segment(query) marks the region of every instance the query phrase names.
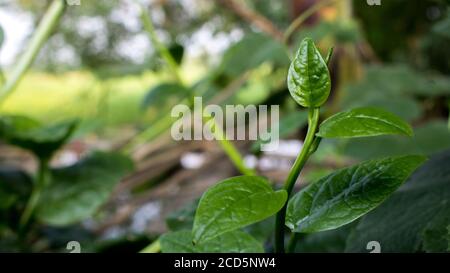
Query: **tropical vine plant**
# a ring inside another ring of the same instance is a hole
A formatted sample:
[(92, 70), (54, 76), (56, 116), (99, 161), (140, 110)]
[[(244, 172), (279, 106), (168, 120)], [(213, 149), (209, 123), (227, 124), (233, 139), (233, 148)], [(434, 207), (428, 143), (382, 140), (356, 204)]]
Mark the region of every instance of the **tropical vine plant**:
[[(301, 106), (308, 109), (308, 129), (303, 146), (290, 171), (282, 189), (274, 190), (270, 182), (264, 177), (249, 175), (233, 177), (220, 182), (208, 189), (201, 198), (196, 209), (192, 229), (181, 230), (164, 234), (159, 241), (162, 252), (264, 252), (262, 242), (242, 230), (246, 227), (276, 215), (274, 241), (273, 247), (268, 249), (279, 253), (295, 251), (299, 234), (319, 232), (336, 229), (352, 222), (376, 208), (403, 184), (406, 180), (427, 158), (420, 155), (408, 155), (371, 160), (338, 170), (310, 184), (294, 194), (293, 189), (302, 170), (310, 157), (319, 148), (322, 138), (346, 138), (373, 137), (383, 135), (396, 135), (413, 136), (413, 131), (410, 125), (395, 115), (377, 108), (365, 107), (338, 113), (320, 123), (320, 109), (328, 99), (331, 89), (331, 80), (328, 63), (332, 55), (332, 49), (324, 59), (311, 38), (305, 38), (301, 43), (288, 70), (287, 83), (292, 98)], [(284, 245), (289, 236), (289, 230), (291, 234), (288, 247)]]

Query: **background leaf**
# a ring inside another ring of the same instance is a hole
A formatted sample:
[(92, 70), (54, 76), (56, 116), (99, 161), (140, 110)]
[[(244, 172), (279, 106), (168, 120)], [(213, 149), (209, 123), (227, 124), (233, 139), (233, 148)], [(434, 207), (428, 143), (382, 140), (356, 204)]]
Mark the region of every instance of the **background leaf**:
[(153, 87), (149, 90), (147, 94), (144, 98), (142, 104), (142, 109), (155, 108), (159, 110), (162, 108), (166, 108), (168, 109), (190, 95), (190, 91), (182, 85), (175, 83), (163, 83)]
[[(414, 130), (414, 136), (410, 138), (406, 138), (398, 136), (380, 136), (376, 138), (370, 138), (348, 139), (343, 144), (343, 153), (346, 155), (363, 160), (382, 157), (402, 155), (410, 153), (429, 155), (450, 147), (450, 132), (445, 121), (432, 121), (420, 127), (419, 127)], [(379, 148), (383, 146), (383, 150)]]
[[(348, 252), (366, 252), (365, 248), (368, 241), (374, 240), (380, 242), (382, 252), (416, 252), (421, 250), (425, 240), (429, 240), (425, 245), (425, 250), (430, 250), (431, 243), (432, 238), (424, 238), (424, 233), (437, 227), (441, 226), (440, 221), (448, 221), (448, 217), (442, 217), (450, 215), (450, 149), (434, 156), (420, 168), (413, 175), (400, 189), (378, 208), (363, 217), (348, 239), (346, 250)], [(438, 240), (445, 240), (445, 238), (441, 238)]]
[(219, 70), (227, 76), (230, 77), (235, 77), (240, 75), (248, 70), (255, 68), (265, 62), (270, 62), (276, 66), (285, 66), (289, 64), (289, 59), (284, 49), (282, 44), (265, 35), (258, 33), (249, 33), (241, 40), (229, 48), (224, 55)]
[(174, 43), (168, 48), (169, 52), (177, 64), (180, 65), (182, 62), (184, 56), (185, 50), (183, 46), (178, 43)]
[(445, 252), (449, 251), (450, 240), (448, 227), (450, 227), (450, 211), (443, 211), (436, 215), (427, 225), (424, 229), (422, 233), (423, 241), (422, 249), (427, 252), (433, 252), (431, 253), (441, 252)]
[(193, 231), (195, 242), (206, 241), (226, 232), (238, 229), (269, 217), (279, 211), (285, 203), (287, 198), (287, 193), (283, 190), (274, 192), (266, 179), (255, 176), (240, 176), (227, 179), (210, 188), (201, 198), (195, 217)]
[[(0, 251), (7, 252), (7, 245), (18, 243), (17, 238), (11, 232), (17, 228), (19, 221), (19, 216), (23, 211), (33, 186), (32, 178), (24, 171), (13, 167), (3, 166), (0, 169), (0, 242)], [(12, 250), (15, 246), (10, 245)]]
[(297, 103), (304, 107), (318, 107), (325, 103), (328, 98), (331, 88), (331, 78), (326, 64), (318, 50), (311, 39), (305, 38), (301, 43), (294, 59), (289, 68), (287, 80), (287, 84), (291, 95)]
[(52, 183), (44, 191), (41, 197), (37, 212), (37, 216), (39, 220), (49, 224), (59, 226), (71, 224), (82, 220), (93, 215), (102, 204), (108, 199), (110, 194), (121, 178), (131, 171), (132, 167), (132, 163), (130, 159), (122, 155), (115, 153), (96, 152), (74, 165), (66, 168), (52, 170), (51, 176)]
[(320, 126), (317, 135), (324, 138), (340, 138), (363, 137), (384, 135), (393, 134), (412, 136), (413, 132), (412, 128), (400, 118), (392, 114), (381, 109), (369, 107), (358, 108), (348, 111), (339, 113), (325, 120)]
[(194, 245), (192, 242), (192, 233), (189, 231), (180, 231), (164, 234), (160, 239), (162, 253), (263, 253), (264, 251), (261, 243), (248, 234), (239, 230), (235, 230), (218, 236), (214, 240), (210, 240), (205, 242), (200, 242)]
[(286, 225), (295, 232), (302, 232), (309, 233), (334, 229), (351, 222), (365, 214), (379, 205), (403, 183), (408, 177), (425, 159), (423, 156), (404, 156), (377, 160), (367, 161), (351, 167), (339, 170), (310, 185), (298, 193), (289, 201), (287, 210)]
[(65, 121), (47, 126), (41, 126), (38, 122), (28, 118), (19, 116), (4, 116), (0, 118), (0, 137), (4, 139), (11, 144), (31, 151), (40, 158), (48, 158), (66, 142), (74, 131), (78, 121), (72, 120)]

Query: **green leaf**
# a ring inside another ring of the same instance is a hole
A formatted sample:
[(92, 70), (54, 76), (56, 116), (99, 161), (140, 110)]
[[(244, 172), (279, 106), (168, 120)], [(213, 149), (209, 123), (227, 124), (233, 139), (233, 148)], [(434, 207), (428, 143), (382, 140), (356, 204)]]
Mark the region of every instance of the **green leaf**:
[(254, 176), (239, 176), (224, 180), (209, 189), (203, 195), (198, 206), (194, 221), (193, 232), (193, 239), (196, 243), (209, 240), (215, 237), (230, 231), (235, 230), (267, 218), (280, 210), (286, 202), (287, 196), (286, 191), (282, 190), (275, 192), (265, 178)]
[(282, 66), (289, 64), (289, 59), (282, 44), (265, 35), (257, 33), (251, 33), (244, 36), (243, 39), (232, 46), (225, 52), (219, 70), (229, 77), (236, 77), (247, 71), (255, 68), (265, 62), (269, 62), (275, 65)]
[(450, 12), (447, 8), (447, 12), (446, 16), (443, 16), (443, 19), (438, 22), (434, 25), (433, 24), (432, 31), (435, 33), (443, 37), (443, 38), (450, 39), (450, 33), (449, 35), (450, 25)]
[(213, 240), (198, 243), (194, 245), (192, 242), (192, 233), (189, 231), (181, 231), (164, 234), (160, 239), (161, 245), (161, 249), (163, 253), (263, 253), (264, 251), (261, 243), (248, 234), (238, 230), (228, 232), (218, 236)]
[(31, 192), (32, 186), (32, 178), (26, 173), (22, 170), (3, 166), (0, 169), (0, 210), (8, 209), (15, 205), (23, 205)]
[(423, 243), (422, 249), (427, 252), (433, 253), (440, 252), (447, 252), (450, 241), (448, 236), (449, 234), (448, 228), (450, 227), (450, 211), (444, 211), (438, 214), (429, 222), (425, 228), (422, 233)]
[[(445, 221), (444, 216), (450, 215), (450, 149), (435, 155), (416, 171), (401, 188), (380, 206), (363, 217), (351, 234), (347, 241), (346, 252), (367, 252), (366, 247), (367, 242), (375, 240), (381, 244), (383, 252), (407, 253), (421, 251), (425, 240), (429, 240), (432, 238), (424, 238), (426, 231), (441, 226), (440, 221)], [(446, 225), (450, 225), (449, 221)]]
[(291, 95), (297, 103), (304, 107), (319, 107), (325, 103), (330, 93), (331, 87), (331, 81), (329, 72), (326, 64), (323, 58), (311, 39), (305, 38), (301, 43), (294, 59), (292, 62), (288, 72), (287, 83)]
[(42, 125), (36, 121), (25, 117), (17, 116), (4, 116), (0, 118), (0, 137), (11, 144), (31, 151), (40, 158), (50, 158), (53, 153), (66, 143), (75, 129), (78, 121), (73, 120), (65, 121), (55, 124), (47, 126)]
[(155, 108), (159, 111), (163, 107), (171, 107), (181, 102), (182, 99), (187, 97), (190, 95), (190, 91), (182, 85), (175, 83), (163, 83), (153, 87), (149, 90), (147, 94), (144, 98), (142, 104), (142, 109)]
[(375, 99), (385, 99), (412, 98), (411, 95), (418, 95), (432, 97), (446, 95), (450, 94), (450, 81), (447, 77), (440, 75), (430, 75), (418, 72), (407, 66), (403, 65), (379, 66), (370, 66), (366, 68), (366, 74), (363, 81), (347, 86), (343, 103), (345, 107), (353, 107), (363, 101), (364, 102)]
[(409, 124), (404, 121), (400, 118), (392, 114), (381, 109), (369, 107), (358, 108), (348, 111), (339, 113), (327, 119), (321, 124), (317, 135), (324, 138), (341, 138), (364, 137), (384, 135), (395, 134), (402, 135), (413, 136), (413, 131)]
[(295, 232), (301, 232), (308, 233), (329, 230), (337, 228), (351, 222), (365, 214), (379, 205), (400, 186), (417, 167), (425, 161), (425, 157), (421, 156), (403, 156), (363, 162), (357, 165), (339, 170), (329, 175), (310, 185), (298, 193), (289, 201), (287, 210), (286, 225)]
[(364, 100), (353, 101), (349, 106), (343, 108), (350, 109), (362, 107), (374, 107), (379, 108), (394, 114), (403, 119), (407, 121), (412, 121), (418, 119), (422, 114), (421, 104), (414, 99), (406, 96), (380, 97), (374, 96), (373, 98), (369, 97)]
[(52, 170), (51, 175), (51, 184), (44, 191), (41, 197), (37, 212), (38, 219), (49, 224), (59, 226), (67, 225), (75, 223), (93, 215), (102, 204), (108, 200), (110, 194), (114, 188), (127, 173), (131, 171), (132, 167), (132, 162), (128, 157), (115, 153), (96, 152), (72, 166), (64, 168)]

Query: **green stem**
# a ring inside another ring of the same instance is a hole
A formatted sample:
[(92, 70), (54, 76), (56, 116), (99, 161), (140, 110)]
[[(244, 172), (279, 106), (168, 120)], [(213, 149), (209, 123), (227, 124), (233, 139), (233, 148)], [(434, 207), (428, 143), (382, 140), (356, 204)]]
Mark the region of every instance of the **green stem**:
[(139, 133), (135, 136), (122, 148), (125, 153), (131, 153), (135, 148), (144, 143), (153, 140), (160, 135), (170, 129), (172, 123), (172, 119), (171, 115), (164, 115), (162, 118), (157, 120), (153, 125)]
[(291, 236), (290, 240), (288, 244), (287, 251), (289, 253), (293, 253), (295, 252), (295, 248), (298, 240), (300, 236), (300, 233), (293, 233)]
[(7, 80), (4, 86), (0, 90), (0, 103), (4, 101), (13, 91), (25, 73), (31, 65), (42, 47), (49, 37), (55, 26), (58, 22), (64, 10), (65, 4), (65, 0), (54, 0), (49, 7), (31, 40), (25, 52), (21, 56), (21, 57), (13, 69), (11, 75)]
[[(214, 123), (211, 127), (211, 131), (212, 133), (224, 152), (225, 152), (233, 164), (242, 174), (247, 175), (256, 175), (255, 171), (251, 169), (247, 168), (241, 155), (235, 146), (231, 142), (227, 140), (225, 135), (221, 127), (214, 121)], [(207, 122), (207, 117), (203, 119)]]
[(283, 40), (283, 44), (287, 44), (288, 41), (291, 36), (300, 25), (304, 22), (311, 16), (325, 6), (326, 6), (337, 0), (330, 0), (326, 1), (319, 1), (301, 14), (290, 24), (284, 33)]
[[(179, 66), (174, 59), (167, 48), (160, 42), (156, 34), (154, 26), (144, 5), (140, 4), (140, 15), (145, 29), (148, 33), (150, 39), (159, 53), (166, 63), (180, 85), (187, 86), (182, 77), (180, 71)], [(243, 159), (239, 152), (230, 141), (223, 137), (216, 136), (220, 145), (232, 162), (241, 173), (247, 175), (255, 175), (254, 171), (247, 168), (246, 167)], [(128, 144), (125, 148), (126, 151), (130, 151), (133, 146), (141, 142), (157, 136), (170, 127), (170, 123), (167, 122), (172, 119), (170, 117), (161, 120), (157, 123), (156, 130), (154, 130), (154, 126), (140, 134)], [(219, 133), (220, 128), (216, 133)], [(216, 126), (214, 127), (218, 128), (220, 127)]]
[(140, 4), (140, 14), (141, 20), (145, 29), (149, 35), (149, 37), (158, 52), (165, 61), (178, 82), (184, 84), (183, 79), (179, 71), (179, 67), (177, 63), (172, 56), (169, 51), (159, 40), (155, 31), (154, 26), (146, 9), (144, 5)]
[[(319, 108), (309, 109), (308, 126), (308, 130), (302, 149), (293, 166), (285, 182), (284, 187), (288, 194), (289, 197), (291, 193), (299, 175), (310, 155), (310, 150), (313, 145), (316, 131), (318, 126), (319, 116), (320, 113)], [(276, 217), (275, 236), (275, 249), (277, 253), (284, 253), (284, 241), (285, 221), (287, 202), (284, 206), (278, 213)]]
[(25, 230), (34, 211), (38, 203), (43, 189), (47, 186), (48, 180), (48, 176), (49, 172), (48, 165), (49, 160), (45, 159), (41, 159), (39, 162), (39, 167), (37, 177), (30, 197), (23, 213), (21, 216), (19, 224), (19, 228), (22, 232)]

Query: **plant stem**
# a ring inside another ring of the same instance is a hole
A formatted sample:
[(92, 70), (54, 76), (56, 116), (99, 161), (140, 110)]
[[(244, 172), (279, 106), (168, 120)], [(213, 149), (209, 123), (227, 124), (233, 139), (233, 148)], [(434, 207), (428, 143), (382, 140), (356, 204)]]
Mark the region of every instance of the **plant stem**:
[[(141, 3), (140, 5), (141, 19), (145, 28), (149, 35), (149, 37), (161, 56), (164, 60), (180, 85), (187, 87), (187, 85), (184, 81), (181, 75), (179, 66), (173, 58), (169, 51), (159, 40), (156, 34), (153, 24), (145, 7)], [(221, 147), (238, 170), (245, 175), (255, 175), (254, 171), (247, 168), (241, 155), (234, 145), (223, 136), (223, 133), (218, 125), (214, 122), (214, 127), (219, 129), (213, 131), (220, 135), (216, 135), (216, 139), (218, 140)], [(151, 131), (146, 130), (130, 142), (131, 143), (124, 148), (128, 151), (135, 145), (144, 140), (144, 141), (149, 137), (155, 137), (169, 128), (170, 128), (170, 123), (171, 117), (166, 118), (163, 119), (158, 122), (156, 128), (159, 129), (155, 132), (152, 127)]]
[(39, 159), (39, 167), (37, 177), (30, 197), (23, 213), (21, 216), (19, 224), (19, 230), (23, 232), (26, 228), (33, 213), (39, 201), (42, 191), (46, 186), (48, 182), (48, 175), (49, 171), (48, 166), (49, 159)]
[(157, 253), (161, 251), (161, 246), (160, 241), (161, 240), (157, 239), (149, 245), (140, 251), (139, 253)]
[(26, 50), (22, 55), (13, 69), (11, 76), (7, 80), (4, 86), (0, 90), (0, 103), (4, 101), (13, 91), (16, 87), (18, 83), (35, 59), (40, 50), (49, 37), (55, 26), (58, 22), (64, 10), (65, 4), (65, 0), (54, 0), (49, 7), (44, 16), (30, 42)]
[[(302, 149), (295, 162), (285, 182), (284, 187), (290, 197), (292, 190), (299, 175), (310, 155), (310, 150), (313, 145), (316, 131), (318, 126), (319, 116), (320, 113), (319, 108), (309, 109), (308, 124), (308, 130)], [(286, 214), (287, 202), (284, 206), (278, 213), (276, 217), (275, 236), (275, 249), (277, 253), (284, 253), (284, 241), (285, 219)]]
[(298, 16), (288, 27), (284, 33), (283, 38), (283, 43), (286, 44), (291, 36), (297, 28), (311, 16), (325, 6), (326, 6), (337, 0), (329, 0), (325, 1), (319, 1), (315, 4), (310, 7), (305, 11)]
[(172, 56), (169, 51), (159, 40), (155, 31), (154, 26), (146, 9), (144, 5), (140, 3), (140, 12), (141, 20), (145, 29), (149, 35), (151, 41), (155, 47), (158, 52), (165, 61), (178, 82), (184, 85), (184, 82), (180, 72), (179, 71), (179, 67), (177, 63)]
[(300, 233), (292, 233), (290, 240), (288, 244), (287, 251), (289, 253), (293, 253), (295, 250), (296, 245), (300, 235)]

